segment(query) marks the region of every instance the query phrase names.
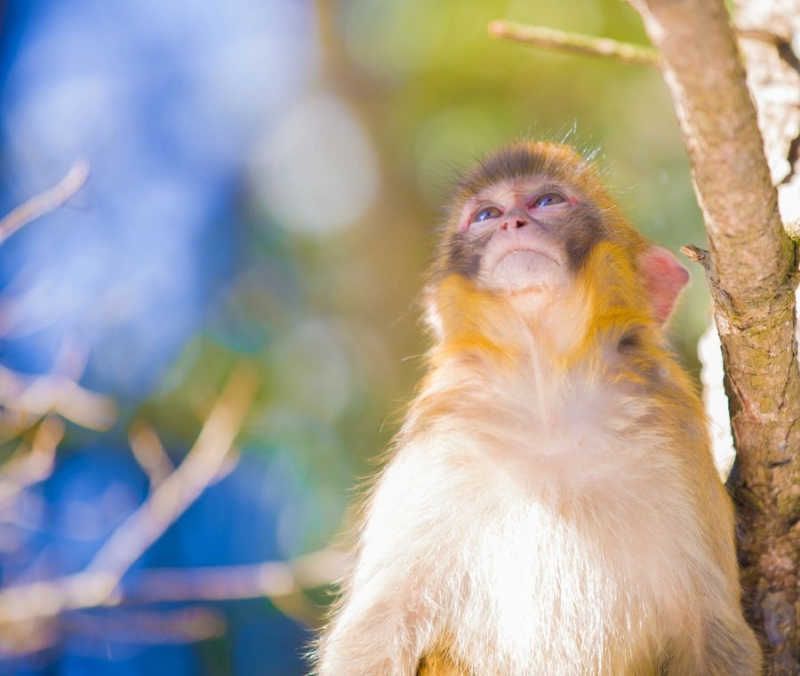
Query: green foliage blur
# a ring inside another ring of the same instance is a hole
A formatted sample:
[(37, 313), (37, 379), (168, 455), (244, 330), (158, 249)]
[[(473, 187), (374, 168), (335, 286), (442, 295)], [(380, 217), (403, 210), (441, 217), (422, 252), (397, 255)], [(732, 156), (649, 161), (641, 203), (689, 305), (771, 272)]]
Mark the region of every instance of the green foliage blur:
[[(248, 247), (240, 252), (242, 273), (213, 313), (205, 333), (191, 341), (147, 409), (165, 437), (189, 438), (196, 430), (197, 412), (208, 406), (233, 364), (245, 354), (265, 383), (246, 429), (243, 444), (283, 459), (307, 494), (307, 527), (295, 553), (322, 548), (344, 528), (344, 512), (394, 434), (419, 377), (427, 344), (417, 303), (444, 199), (456, 173), (486, 151), (520, 136), (568, 140), (585, 150), (599, 149), (596, 159), (628, 215), (649, 237), (674, 250), (684, 243), (703, 244), (702, 222), (691, 189), (687, 161), (667, 91), (658, 71), (584, 57), (553, 54), (491, 39), (485, 28), (491, 19), (505, 19), (646, 44), (638, 16), (620, 0), (478, 0), (345, 0), (337, 3), (318, 1), (316, 77), (253, 153), (240, 205), (248, 226)], [(694, 279), (673, 326), (674, 341), (686, 365), (696, 372), (694, 345), (707, 320), (707, 299), (702, 272), (686, 262)]]

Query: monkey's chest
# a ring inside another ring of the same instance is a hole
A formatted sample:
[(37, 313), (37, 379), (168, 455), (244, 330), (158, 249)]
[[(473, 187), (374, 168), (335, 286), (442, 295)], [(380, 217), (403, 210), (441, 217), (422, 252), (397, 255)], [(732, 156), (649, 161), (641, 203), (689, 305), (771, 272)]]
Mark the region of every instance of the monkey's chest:
[(572, 495), (581, 496), (587, 490), (595, 492), (601, 502), (608, 495), (640, 497), (637, 492), (641, 471), (658, 459), (658, 433), (650, 430), (645, 422), (647, 404), (612, 391), (603, 393), (590, 391), (576, 394), (555, 404), (521, 390), (487, 422), (481, 421), (481, 428), (466, 431), (473, 437), (467, 445), (477, 450), (478, 456), (500, 472), (505, 471), (535, 502), (552, 495), (556, 504), (569, 506)]
[[(549, 674), (553, 664), (563, 665), (563, 674), (625, 674), (637, 658), (652, 652), (652, 628), (658, 624), (659, 615), (680, 601), (679, 584), (674, 571), (660, 565), (664, 545), (640, 530), (641, 523), (626, 524), (624, 513), (595, 513), (590, 503), (556, 509), (552, 505), (535, 503), (520, 505), (498, 518), (472, 540), (472, 569), (457, 614), (462, 647), (477, 660), (496, 660), (475, 673)], [(599, 668), (612, 654), (618, 662), (612, 669)], [(487, 629), (485, 618), (493, 618)]]
[[(459, 558), (470, 561), (471, 570), (457, 604), (457, 615), (468, 620), (458, 623), (469, 664), (477, 664), (488, 655), (498, 663), (484, 666), (475, 673), (556, 674), (600, 673), (626, 674), (639, 655), (652, 654), (652, 635), (661, 615), (672, 613), (687, 596), (681, 564), (682, 541), (693, 536), (683, 520), (679, 500), (667, 493), (675, 490), (668, 462), (659, 461), (656, 472), (623, 459), (627, 450), (621, 449), (616, 461), (600, 445), (608, 443), (607, 432), (586, 430), (583, 446), (579, 442), (585, 431), (551, 440), (546, 454), (527, 449), (507, 449), (491, 471), (490, 489), (474, 500), (474, 510), (465, 504), (458, 518), (471, 521), (473, 536), (464, 542)], [(494, 618), (487, 634), (484, 617)]]

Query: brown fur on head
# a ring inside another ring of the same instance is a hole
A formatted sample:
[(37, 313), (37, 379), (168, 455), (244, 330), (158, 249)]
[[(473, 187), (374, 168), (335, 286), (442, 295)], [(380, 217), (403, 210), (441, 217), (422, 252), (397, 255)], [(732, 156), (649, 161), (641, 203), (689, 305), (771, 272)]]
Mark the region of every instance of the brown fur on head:
[[(594, 332), (600, 327), (625, 334), (641, 325), (664, 325), (689, 275), (670, 252), (650, 245), (628, 221), (604, 187), (591, 163), (568, 146), (526, 140), (513, 143), (487, 156), (460, 180), (452, 197), (426, 296), (428, 322), (441, 340), (449, 311), (445, 291), (453, 286), (474, 290), (472, 308), (479, 313), (475, 300), (543, 290), (553, 304), (561, 305), (563, 298), (577, 299), (576, 282), (590, 295), (581, 302), (592, 309), (593, 317), (584, 316), (582, 324)], [(538, 209), (539, 199), (550, 196), (552, 204)], [(460, 290), (456, 296), (466, 298)]]
[(646, 246), (646, 242), (625, 220), (615, 202), (611, 199), (592, 165), (570, 147), (553, 143), (522, 140), (504, 147), (488, 155), (474, 166), (458, 183), (450, 202), (447, 221), (439, 247), (439, 254), (432, 273), (436, 279), (453, 271), (471, 278), (476, 274), (481, 245), (474, 245), (459, 226), (465, 204), (472, 198), (494, 185), (540, 177), (555, 188), (560, 187), (573, 195), (580, 207), (563, 227), (567, 257), (573, 271), (577, 271), (595, 244), (605, 238), (613, 238), (625, 246), (640, 250)]

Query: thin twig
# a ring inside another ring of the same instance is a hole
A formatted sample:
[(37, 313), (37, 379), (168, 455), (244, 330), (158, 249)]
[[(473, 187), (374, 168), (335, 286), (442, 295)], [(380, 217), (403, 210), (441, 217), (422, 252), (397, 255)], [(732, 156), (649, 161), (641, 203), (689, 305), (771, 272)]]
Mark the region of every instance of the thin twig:
[(0, 634), (0, 662), (9, 657), (17, 658), (36, 653), (56, 645), (64, 633), (101, 641), (118, 641), (146, 645), (178, 645), (197, 642), (224, 635), (227, 627), (224, 613), (218, 609), (196, 606), (174, 609), (160, 608), (156, 611), (144, 609), (117, 609), (113, 615), (99, 615), (88, 612), (74, 612), (55, 621), (14, 625), (13, 631)]
[(82, 158), (75, 161), (66, 175), (60, 182), (53, 187), (35, 196), (13, 210), (0, 221), (0, 244), (25, 225), (45, 214), (63, 205), (76, 194), (85, 183), (89, 175), (89, 162)]
[(23, 412), (35, 416), (43, 416), (53, 412), (85, 428), (97, 430), (106, 430), (115, 422), (117, 415), (117, 406), (112, 398), (87, 390), (68, 377), (61, 375), (25, 376), (0, 365), (0, 404), (7, 410)]
[(694, 262), (700, 263), (705, 267), (707, 267), (709, 263), (709, 252), (706, 250), (694, 245), (688, 244), (680, 247), (680, 252)]
[(778, 47), (783, 44), (791, 45), (793, 37), (794, 31), (792, 20), (788, 15), (783, 15), (779, 12), (775, 12), (770, 18), (768, 22), (763, 25), (746, 25), (740, 24), (732, 27), (738, 39), (746, 39), (760, 41)]
[(580, 34), (570, 33), (553, 28), (524, 25), (500, 20), (489, 22), (488, 31), (491, 37), (508, 40), (557, 52), (592, 56), (610, 59), (626, 64), (660, 68), (658, 52), (650, 48), (616, 41), (609, 38), (599, 38)]
[(173, 610), (160, 608), (158, 611), (117, 609), (113, 616), (108, 615), (100, 616), (89, 613), (76, 612), (62, 619), (62, 625), (69, 633), (106, 641), (134, 642), (140, 645), (177, 645), (196, 642), (223, 635), (227, 629), (224, 615), (218, 610), (202, 607), (187, 607)]
[(240, 365), (230, 378), (204, 425), (196, 442), (183, 462), (112, 535), (87, 567), (86, 573), (106, 573), (117, 581), (141, 555), (197, 498), (212, 481), (223, 464), (255, 396), (257, 382), (251, 370)]
[(264, 597), (275, 598), (298, 593), (304, 589), (309, 589), (331, 584), (343, 576), (349, 559), (348, 554), (338, 549), (330, 548), (302, 556), (290, 562), (272, 561), (263, 563), (188, 569), (180, 568), (146, 569), (138, 573), (130, 590), (126, 589), (124, 596), (126, 601), (146, 602), (159, 601), (228, 600)]
[(14, 456), (0, 467), (0, 507), (7, 507), (10, 499), (15, 497), (24, 489), (47, 478), (52, 471), (57, 447), (63, 437), (65, 430), (65, 425), (61, 419), (54, 417), (44, 419), (37, 429), (29, 449), (26, 453)]
[(148, 569), (140, 571), (122, 589), (121, 603), (142, 603), (166, 601), (216, 601), (261, 598), (268, 598), (274, 606), (286, 615), (314, 627), (319, 621), (319, 611), (304, 593), (308, 590), (330, 585), (343, 578), (350, 565), (350, 554), (335, 548), (327, 548), (297, 558), (289, 562), (271, 561), (261, 563), (186, 569), (174, 568)]
[(135, 458), (149, 478), (151, 490), (157, 489), (174, 471), (174, 466), (162, 444), (155, 429), (147, 421), (137, 420), (131, 426), (129, 432), (129, 442)]
[[(120, 604), (145, 604), (161, 602), (220, 601), (268, 597), (283, 613), (313, 625), (318, 618), (317, 610), (301, 592), (333, 583), (344, 575), (349, 565), (350, 554), (334, 547), (301, 556), (289, 562), (272, 561), (256, 564), (184, 569), (176, 568), (146, 569), (137, 573), (114, 600)], [(122, 619), (103, 618), (103, 627), (93, 615), (74, 613), (61, 620), (71, 631), (86, 635), (114, 635), (123, 640), (128, 627), (135, 626), (137, 631), (136, 640), (140, 642), (171, 643), (192, 642), (224, 633), (224, 617), (212, 608), (190, 607), (172, 611), (122, 610)], [(5, 608), (6, 603), (35, 603), (35, 610), (47, 609), (46, 598), (56, 588), (42, 584), (8, 589), (22, 593), (16, 598), (0, 593), (0, 661), (4, 653), (18, 655), (34, 652), (54, 643), (57, 636), (47, 628), (53, 624), (39, 621), (68, 608), (73, 610), (100, 605), (74, 602), (63, 605), (57, 612), (15, 612), (12, 618)], [(58, 593), (73, 593), (77, 599), (85, 601), (87, 593), (96, 592), (90, 586), (99, 576), (61, 578)]]
[(107, 573), (85, 572), (46, 582), (14, 586), (0, 591), (0, 636), (5, 630), (4, 624), (11, 622), (27, 622), (56, 615), (63, 611), (94, 607), (110, 603), (119, 604), (124, 602), (143, 603), (166, 601), (217, 601), (267, 597), (276, 602), (306, 590), (332, 584), (343, 577), (349, 565), (350, 554), (335, 548), (328, 548), (301, 556), (289, 562), (273, 561), (251, 564), (188, 569), (168, 568), (142, 570), (132, 579), (130, 588), (110, 590), (116, 594), (111, 598)]
[(202, 429), (197, 440), (181, 465), (116, 529), (84, 571), (52, 580), (14, 586), (0, 590), (0, 624), (54, 616), (67, 609), (76, 609), (111, 604), (119, 601), (118, 583), (130, 567), (196, 499), (216, 476), (238, 432), (255, 394), (257, 383), (252, 371), (241, 365), (230, 378)]
[(688, 244), (680, 247), (680, 252), (692, 261), (700, 264), (703, 268), (707, 276), (711, 269), (711, 263), (712, 263), (709, 251), (694, 245)]

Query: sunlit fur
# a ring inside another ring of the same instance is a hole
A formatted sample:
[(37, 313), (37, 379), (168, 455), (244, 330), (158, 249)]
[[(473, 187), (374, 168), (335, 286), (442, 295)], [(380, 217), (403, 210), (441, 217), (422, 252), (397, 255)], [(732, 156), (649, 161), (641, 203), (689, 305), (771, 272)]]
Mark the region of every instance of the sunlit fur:
[[(732, 507), (713, 467), (702, 407), (693, 386), (669, 354), (651, 296), (659, 286), (638, 263), (649, 245), (624, 219), (585, 162), (567, 147), (528, 143), (541, 166), (576, 189), (605, 214), (604, 235), (585, 256), (570, 283), (519, 294), (494, 293), (438, 262), (426, 297), (437, 340), (429, 355), (430, 370), (410, 408), (391, 457), (367, 501), (354, 572), (343, 586), (342, 597), (318, 647), (317, 673), (326, 676), (692, 676), (750, 676), (760, 673), (758, 647), (740, 612)], [(453, 208), (486, 185), (516, 176), (500, 154), (465, 180)], [(671, 306), (677, 291), (665, 290)]]

